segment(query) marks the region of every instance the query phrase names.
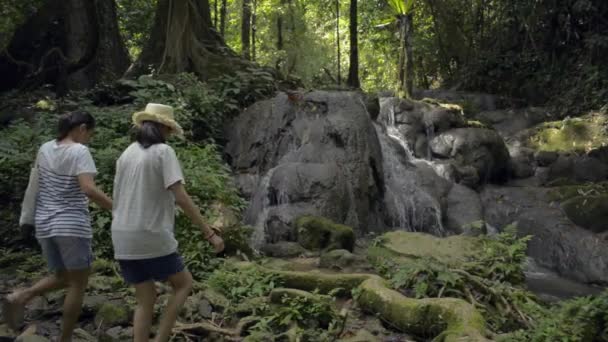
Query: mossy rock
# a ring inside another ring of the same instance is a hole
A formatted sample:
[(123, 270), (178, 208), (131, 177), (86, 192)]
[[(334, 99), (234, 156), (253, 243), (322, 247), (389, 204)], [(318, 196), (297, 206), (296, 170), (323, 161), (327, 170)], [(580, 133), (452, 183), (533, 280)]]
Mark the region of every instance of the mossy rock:
[(353, 268), (365, 268), (366, 265), (369, 266), (364, 256), (356, 255), (344, 249), (338, 249), (327, 252), (321, 255), (319, 262), (319, 266), (322, 268), (333, 269), (337, 269), (339, 270)]
[(112, 327), (114, 326), (127, 324), (129, 321), (129, 315), (128, 308), (124, 304), (120, 303), (111, 302), (107, 302), (102, 305), (99, 309), (95, 316), (94, 322), (96, 326)]
[(539, 150), (546, 151), (575, 152), (581, 152), (586, 151), (606, 145), (608, 142), (608, 135), (602, 128), (608, 123), (608, 119), (604, 116), (596, 113), (577, 118), (568, 118), (558, 121), (544, 123), (536, 127), (529, 139), (529, 145)]
[(312, 250), (322, 250), (345, 249), (349, 251), (353, 251), (355, 240), (354, 232), (351, 227), (344, 225), (335, 223), (328, 219), (320, 217), (308, 216), (302, 216), (296, 220), (296, 227), (298, 235), (298, 241), (304, 248)]
[(574, 197), (583, 196), (594, 196), (608, 194), (608, 182), (600, 182), (596, 183), (591, 183), (580, 185), (571, 185), (557, 186), (552, 189), (548, 192), (549, 198), (554, 201), (558, 201), (562, 202)]
[(455, 267), (473, 258), (481, 251), (482, 245), (482, 239), (470, 236), (458, 235), (441, 238), (429, 234), (412, 232), (398, 231), (393, 231), (383, 235), (376, 240), (373, 246), (368, 249), (368, 257), (374, 262), (388, 259), (398, 262), (407, 262), (413, 259), (426, 258), (431, 258), (436, 260), (441, 263)]
[(608, 230), (608, 197), (607, 193), (602, 195), (588, 196), (577, 196), (569, 199), (562, 203), (562, 208), (569, 218), (576, 224), (593, 232), (598, 233)]

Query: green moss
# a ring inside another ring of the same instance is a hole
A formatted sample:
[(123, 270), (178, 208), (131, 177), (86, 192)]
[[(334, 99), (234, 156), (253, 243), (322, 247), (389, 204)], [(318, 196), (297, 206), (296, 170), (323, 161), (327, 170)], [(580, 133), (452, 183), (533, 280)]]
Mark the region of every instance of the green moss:
[(428, 258), (434, 259), (441, 263), (453, 266), (457, 266), (475, 256), (482, 249), (481, 239), (469, 236), (457, 235), (444, 238), (436, 237), (428, 234), (402, 231), (395, 231), (384, 234), (376, 244), (368, 249), (368, 256), (372, 261), (389, 258), (397, 262), (406, 262), (413, 259)]
[(604, 181), (606, 182), (592, 183), (581, 185), (568, 185), (556, 187), (552, 189), (548, 192), (549, 199), (555, 201), (564, 201), (577, 196), (583, 196), (608, 194), (608, 182)]
[[(282, 279), (284, 287), (308, 291), (318, 290), (323, 294), (338, 288), (342, 288), (349, 291), (359, 287), (358, 303), (364, 311), (376, 313), (381, 319), (398, 329), (423, 335), (431, 334), (440, 336), (443, 341), (486, 341), (484, 336), (485, 328), (485, 321), (478, 311), (464, 300), (452, 298), (435, 298), (415, 299), (406, 297), (398, 292), (388, 288), (384, 279), (378, 276), (369, 274), (341, 274), (310, 272), (297, 272), (273, 270), (245, 262), (235, 264), (239, 268), (257, 267), (260, 271), (274, 274)], [(295, 290), (296, 295), (302, 293)]]
[(369, 279), (362, 283), (360, 296), (357, 301), (363, 309), (370, 312), (377, 312), (381, 318), (400, 330), (414, 333), (420, 335), (440, 335), (439, 339), (446, 342), (455, 341), (488, 341), (483, 334), (485, 330), (485, 321), (479, 312), (470, 304), (463, 300), (454, 298), (434, 298), (416, 299), (405, 297), (398, 292), (388, 288), (383, 280), (375, 277)]
[(608, 135), (602, 128), (608, 123), (608, 119), (604, 116), (596, 113), (587, 115), (579, 118), (569, 118), (559, 121), (544, 123), (538, 126), (533, 134), (529, 139), (530, 146), (539, 150), (550, 151), (575, 152), (582, 152), (603, 146), (608, 145)]
[(354, 233), (352, 228), (345, 225), (337, 224), (328, 219), (322, 217), (306, 216), (302, 216), (296, 220), (296, 227), (298, 234), (298, 242), (304, 247), (308, 249), (315, 250), (321, 249), (322, 250), (345, 249), (351, 251), (353, 250), (355, 239)]
[(104, 325), (102, 326), (110, 327), (127, 323), (129, 320), (129, 314), (127, 308), (121, 304), (111, 303), (108, 302), (103, 304), (98, 311), (95, 317), (94, 321), (96, 326)]
[(603, 232), (608, 230), (608, 195), (604, 194), (603, 195), (581, 196), (576, 196), (569, 199), (562, 203), (562, 208), (571, 220), (578, 225), (597, 233)]

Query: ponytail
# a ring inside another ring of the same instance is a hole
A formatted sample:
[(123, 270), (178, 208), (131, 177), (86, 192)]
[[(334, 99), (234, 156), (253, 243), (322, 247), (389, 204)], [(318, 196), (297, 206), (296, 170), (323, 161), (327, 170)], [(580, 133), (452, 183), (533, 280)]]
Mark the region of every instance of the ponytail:
[(57, 136), (57, 140), (61, 140), (65, 139), (74, 128), (78, 127), (83, 124), (86, 126), (87, 130), (95, 129), (95, 120), (93, 116), (89, 113), (85, 111), (74, 111), (65, 114), (60, 117), (58, 123)]

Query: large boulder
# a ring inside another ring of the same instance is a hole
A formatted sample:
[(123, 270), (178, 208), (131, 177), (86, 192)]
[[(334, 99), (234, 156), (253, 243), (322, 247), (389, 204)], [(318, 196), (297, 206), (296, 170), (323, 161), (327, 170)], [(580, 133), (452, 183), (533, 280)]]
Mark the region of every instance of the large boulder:
[(455, 235), (443, 238), (427, 234), (421, 233), (398, 231), (394, 231), (383, 234), (380, 238), (380, 241), (368, 249), (368, 255), (370, 259), (376, 262), (388, 259), (401, 263), (406, 263), (412, 260), (428, 258), (434, 259), (444, 264), (456, 267), (474, 258), (481, 252), (482, 244), (482, 240), (478, 238), (461, 235)]
[(295, 218), (304, 214), (321, 215), (364, 231), (380, 222), (376, 204), (382, 191), (382, 157), (375, 131), (361, 95), (355, 92), (326, 92), (318, 91), (305, 94), (294, 100), (282, 92), (272, 99), (255, 103), (234, 120), (227, 128), (228, 142), (225, 153), (236, 174), (237, 185), (246, 193), (251, 193), (250, 205), (245, 214), (244, 221), (256, 227), (253, 238), (256, 248), (264, 243), (296, 238), (292, 223)]
[(580, 281), (590, 283), (608, 283), (608, 241), (603, 237), (573, 223), (562, 209), (552, 193), (554, 189), (548, 188), (526, 187), (504, 187), (488, 186), (481, 192), (481, 199), (484, 206), (484, 218), (487, 223), (498, 228), (503, 227), (513, 222), (517, 222), (519, 235), (533, 235), (528, 248), (528, 254), (535, 259), (539, 265), (556, 271), (562, 275)]
[(441, 133), (430, 141), (430, 147), (433, 153), (442, 158), (449, 158), (454, 159), (457, 165), (464, 166), (472, 166), (476, 169), (481, 181), (503, 181), (509, 176), (510, 170), (510, 156), (506, 146), (501, 136), (494, 130), (482, 128), (456, 128)]
[(475, 229), (476, 227), (483, 228), (483, 224), (479, 224), (483, 222), (483, 209), (479, 194), (475, 191), (465, 186), (459, 184), (455, 184), (450, 191), (447, 198), (446, 227), (449, 231), (459, 233), (465, 233), (468, 235), (475, 235), (483, 233), (483, 229)]
[[(441, 234), (443, 230), (441, 221), (443, 202), (449, 188), (447, 181), (442, 182), (430, 167), (423, 168), (413, 165), (398, 141), (387, 142), (388, 136), (371, 118), (362, 95), (356, 92), (339, 92), (313, 91), (294, 98), (280, 92), (275, 98), (253, 104), (226, 127), (228, 139), (225, 154), (234, 171), (237, 185), (250, 202), (244, 216), (244, 223), (254, 226), (252, 241), (255, 249), (266, 243), (297, 239), (294, 220), (303, 215), (324, 216), (335, 222), (353, 227), (357, 233), (381, 232), (393, 227)], [(443, 126), (448, 113), (436, 108), (427, 112), (427, 119)]]

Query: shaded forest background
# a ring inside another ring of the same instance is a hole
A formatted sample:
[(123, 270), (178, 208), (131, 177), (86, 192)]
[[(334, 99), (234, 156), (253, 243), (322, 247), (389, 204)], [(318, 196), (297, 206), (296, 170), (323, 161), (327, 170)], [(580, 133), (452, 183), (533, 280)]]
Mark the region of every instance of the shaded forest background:
[[(412, 20), (413, 76), (414, 89), (444, 88), (500, 94), (524, 100), (533, 105), (549, 103), (569, 114), (600, 107), (608, 96), (608, 3), (601, 0), (409, 0), (403, 1), (369, 0), (363, 1), (313, 0), (208, 0), (209, 24), (234, 52), (260, 65), (276, 68), (281, 75), (296, 77), (308, 88), (347, 84), (351, 61), (358, 62), (358, 78), (363, 91), (395, 90), (398, 84), (400, 38), (398, 2), (409, 5), (407, 14)], [(117, 0), (113, 1), (95, 1), (96, 6), (115, 6), (118, 28), (132, 62), (137, 60), (154, 30), (157, 0)], [(2, 0), (0, 25), (0, 49), (4, 58), (33, 64), (33, 69), (38, 68), (50, 46), (37, 56), (37, 60), (22, 61), (16, 56), (8, 54), (15, 48), (15, 32), (32, 14), (55, 1), (28, 0), (24, 1)], [(357, 58), (353, 59), (350, 47), (358, 41)], [(352, 39), (349, 28), (353, 23), (359, 38)], [(350, 85), (359, 85), (351, 76)], [(157, 34), (153, 39), (162, 40)]]

